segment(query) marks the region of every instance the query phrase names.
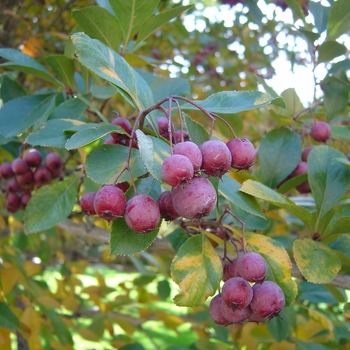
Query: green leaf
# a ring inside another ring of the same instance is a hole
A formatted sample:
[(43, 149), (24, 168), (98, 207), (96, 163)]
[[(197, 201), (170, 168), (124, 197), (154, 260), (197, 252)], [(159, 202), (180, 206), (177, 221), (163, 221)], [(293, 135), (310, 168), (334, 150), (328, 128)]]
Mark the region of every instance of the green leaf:
[(135, 35), (141, 28), (145, 26), (147, 22), (154, 12), (160, 0), (130, 0), (126, 1), (122, 0), (109, 0), (110, 5), (113, 10), (122, 30), (124, 38), (124, 46), (126, 46), (128, 42), (132, 40)]
[(182, 96), (190, 93), (190, 87), (189, 83), (186, 79), (180, 78), (159, 77), (153, 81), (150, 85), (151, 90), (152, 90), (155, 101), (159, 101), (169, 96), (174, 95), (178, 95)]
[(8, 102), (0, 109), (0, 133), (6, 137), (11, 137), (21, 133), (34, 124), (39, 120), (44, 121), (53, 110), (56, 94), (47, 94), (43, 95), (35, 95), (19, 97)]
[(124, 129), (119, 126), (113, 125), (107, 125), (103, 124), (101, 125), (93, 126), (89, 128), (81, 130), (76, 133), (68, 139), (65, 146), (67, 150), (77, 149), (97, 140), (108, 134), (112, 133), (112, 132), (120, 134), (127, 134)]
[(258, 155), (260, 168), (260, 175), (264, 184), (273, 188), (286, 178), (296, 167), (300, 161), (302, 146), (300, 138), (298, 134), (286, 128), (280, 128), (278, 129), (274, 129), (267, 133), (261, 141), (258, 151)]
[(284, 0), (287, 5), (289, 6), (293, 13), (294, 21), (295, 22), (299, 19), (303, 20), (304, 23), (305, 21), (305, 16), (300, 4), (297, 0)]
[(80, 62), (100, 77), (107, 80), (118, 88), (120, 92), (127, 101), (140, 111), (154, 104), (153, 96), (150, 88), (137, 72), (126, 62), (124, 58), (96, 39), (92, 39), (83, 33), (76, 33), (71, 36), (76, 52), (76, 54)]
[(72, 12), (72, 16), (83, 29), (86, 34), (92, 38), (99, 40), (117, 52), (119, 51), (120, 40), (121, 38), (121, 33), (120, 26), (117, 19), (110, 13), (105, 9), (99, 6), (89, 6)]
[(52, 227), (68, 217), (71, 212), (76, 201), (78, 186), (79, 176), (72, 175), (59, 182), (50, 185), (46, 185), (40, 188), (35, 192), (33, 194), (26, 208), (24, 218), (26, 231), (28, 234), (46, 230)]
[(267, 279), (273, 281), (279, 285), (283, 291), (285, 296), (287, 306), (291, 305), (295, 300), (297, 293), (297, 285), (292, 279), (291, 273), (292, 265), (291, 261), (287, 252), (279, 242), (271, 238), (261, 234), (257, 234), (249, 232), (246, 232), (247, 247), (249, 251), (253, 251), (257, 252), (263, 256), (269, 268)]
[(75, 85), (74, 76), (75, 69), (74, 60), (63, 55), (51, 55), (46, 58), (47, 63), (48, 63), (64, 84), (69, 87), (73, 87)]
[[(64, 119), (77, 120), (82, 119), (82, 115), (86, 109), (88, 107), (87, 106), (84, 102), (77, 98), (73, 98), (65, 101), (58, 105), (54, 110), (50, 117), (50, 119)], [(86, 94), (88, 95), (83, 95), (87, 98), (91, 97), (90, 96), (90, 94)]]
[(172, 262), (170, 271), (173, 281), (179, 285), (181, 292), (173, 298), (176, 305), (192, 307), (197, 306), (202, 306), (208, 297), (213, 295), (219, 286), (220, 281), (222, 277), (222, 264), (221, 259), (209, 241), (204, 234), (198, 234), (185, 241), (178, 251)]
[(259, 84), (263, 85), (263, 86), (265, 90), (270, 96), (274, 98), (270, 103), (283, 108), (286, 108), (286, 105), (283, 98), (278, 95), (266, 82), (265, 80), (260, 77), (261, 76), (256, 75), (255, 77)]
[(321, 284), (329, 283), (335, 278), (341, 267), (340, 261), (335, 251), (323, 244), (307, 238), (299, 239), (294, 241), (293, 250), (293, 256), (300, 271), (307, 281), (314, 283)]
[(55, 333), (59, 339), (61, 344), (63, 345), (68, 344), (72, 345), (73, 343), (72, 337), (67, 325), (65, 323), (60, 317), (54, 310), (49, 309), (45, 311), (45, 313), (48, 317), (51, 322), (51, 324)]
[(342, 44), (341, 44), (336, 41), (327, 41), (325, 42), (319, 46), (318, 50), (319, 54), (317, 62), (317, 64), (319, 64), (323, 62), (328, 62), (339, 56), (344, 55), (347, 51), (347, 47)]
[(228, 200), (241, 209), (251, 214), (265, 219), (265, 217), (260, 207), (255, 198), (239, 191), (241, 184), (229, 176), (228, 175), (224, 175), (219, 183), (219, 193), (225, 197)]
[(165, 142), (155, 137), (151, 136), (147, 136), (140, 130), (136, 130), (137, 139), (140, 152), (142, 159), (146, 167), (153, 177), (159, 181), (163, 181), (161, 173), (161, 166), (163, 162), (166, 158), (170, 156), (170, 146)]
[(92, 95), (97, 98), (100, 99), (108, 99), (114, 96), (118, 91), (115, 86), (111, 85), (99, 85), (95, 84), (91, 86), (90, 90)]
[(71, 134), (66, 132), (66, 130), (72, 130), (75, 128), (80, 126), (91, 127), (91, 124), (86, 124), (80, 121), (67, 119), (58, 119), (56, 120), (50, 120), (45, 123), (41, 128), (34, 133), (30, 134), (27, 138), (27, 142), (33, 146), (55, 147), (58, 148), (65, 148), (66, 141), (70, 138)]
[[(85, 165), (87, 176), (97, 183), (104, 184), (113, 184), (117, 176), (125, 166), (128, 155), (128, 147), (121, 145), (111, 145), (105, 144), (98, 147), (88, 154)], [(147, 171), (142, 160), (139, 150), (131, 149), (130, 165), (130, 169), (134, 178), (144, 175)], [(130, 174), (125, 170), (117, 182), (121, 182), (130, 180)]]
[(320, 38), (320, 34), (318, 33), (317, 33), (303, 29), (298, 29), (298, 33), (299, 31), (303, 36), (304, 37), (309, 41), (309, 44), (314, 45), (314, 42)]
[(328, 74), (333, 74), (339, 70), (343, 70), (345, 71), (350, 70), (350, 59), (346, 59), (342, 60), (331, 65), (333, 66), (328, 70)]
[(327, 29), (327, 40), (333, 40), (337, 38), (341, 35), (349, 31), (350, 31), (350, 2), (347, 0), (339, 0), (332, 3), (329, 18)]
[[(195, 101), (196, 104), (203, 108), (207, 109), (209, 112), (227, 114), (236, 113), (261, 107), (265, 105), (270, 103), (273, 99), (272, 97), (264, 93), (256, 91), (252, 92), (242, 91), (223, 91), (210, 95), (207, 99), (200, 101)], [(184, 110), (197, 110), (199, 109), (191, 104), (187, 103), (180, 107)]]
[(329, 121), (336, 117), (340, 114), (344, 112), (347, 107), (349, 98), (350, 90), (350, 86), (349, 81), (346, 74), (344, 70), (339, 70), (331, 76), (327, 76), (323, 82), (324, 86), (324, 106), (326, 110), (327, 114), (327, 120)]
[(17, 317), (7, 305), (6, 303), (0, 302), (0, 327), (2, 327), (10, 330), (14, 330), (19, 329), (20, 325), (20, 323)]
[(186, 113), (183, 113), (185, 128), (189, 134), (190, 140), (199, 146), (204, 142), (208, 140), (209, 138), (209, 134), (207, 130), (203, 127), (203, 125), (190, 118)]
[(137, 39), (133, 50), (137, 49), (139, 44), (160, 27), (169, 22), (173, 18), (179, 15), (183, 12), (188, 10), (190, 8), (194, 5), (189, 5), (187, 6), (182, 6), (176, 7), (168, 11), (159, 14), (148, 19), (139, 32), (137, 36)]
[(312, 14), (314, 18), (315, 24), (315, 26), (320, 34), (326, 30), (328, 22), (329, 15), (331, 7), (327, 7), (322, 5), (319, 1), (319, 3), (313, 2), (315, 1), (310, 1), (309, 4), (309, 9)]
[(37, 61), (28, 55), (25, 54), (18, 50), (10, 48), (0, 48), (0, 56), (12, 62), (0, 63), (0, 67), (2, 67), (21, 71), (22, 72), (30, 74), (47, 81), (56, 85), (62, 85), (62, 83), (60, 82), (46, 70), (47, 69)]
[(130, 229), (125, 222), (123, 218), (118, 218), (112, 222), (112, 226), (110, 236), (110, 255), (129, 255), (137, 253), (148, 248), (153, 241), (156, 237), (159, 229), (157, 229), (149, 233), (143, 234), (135, 232)]
[(12, 79), (11, 79), (5, 75), (3, 78), (1, 83), (0, 96), (4, 104), (13, 99), (27, 95), (26, 94), (26, 92), (24, 88), (16, 81)]
[(350, 140), (350, 130), (349, 126), (345, 126), (331, 125), (331, 136), (332, 138), (337, 140), (341, 138), (345, 140)]
[(281, 94), (286, 104), (285, 115), (289, 116), (293, 116), (304, 108), (300, 100), (300, 99), (296, 93), (295, 89), (291, 88), (284, 90)]
[(255, 197), (266, 201), (274, 205), (287, 210), (291, 213), (297, 217), (302, 221), (309, 227), (311, 226), (311, 222), (312, 216), (310, 212), (306, 209), (293, 203), (290, 199), (278, 193), (272, 189), (260, 183), (253, 180), (246, 180), (243, 184), (240, 190), (245, 193), (249, 194)]
[(328, 146), (323, 145), (314, 148), (310, 153), (308, 157), (308, 177), (312, 193), (314, 197), (319, 215), (321, 219), (327, 212), (331, 210), (345, 192), (350, 182), (349, 170), (336, 159), (346, 157), (340, 152)]

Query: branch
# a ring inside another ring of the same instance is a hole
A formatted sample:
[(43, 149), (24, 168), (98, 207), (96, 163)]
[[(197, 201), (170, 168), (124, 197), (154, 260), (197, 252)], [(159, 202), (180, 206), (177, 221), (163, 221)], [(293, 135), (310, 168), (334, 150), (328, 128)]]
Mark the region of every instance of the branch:
[[(109, 231), (99, 228), (95, 226), (89, 227), (85, 224), (77, 224), (68, 219), (67, 219), (57, 225), (58, 227), (74, 236), (84, 238), (92, 238), (103, 242), (104, 243), (109, 243)], [(148, 249), (149, 251), (153, 251), (159, 253), (161, 252), (164, 253), (174, 254), (174, 251), (171, 245), (167, 240), (162, 237), (157, 237)], [(337, 275), (328, 285), (334, 286), (339, 288), (346, 289), (350, 290), (350, 276), (344, 275)], [(297, 266), (293, 264), (292, 269), (292, 276), (305, 281), (305, 280)]]

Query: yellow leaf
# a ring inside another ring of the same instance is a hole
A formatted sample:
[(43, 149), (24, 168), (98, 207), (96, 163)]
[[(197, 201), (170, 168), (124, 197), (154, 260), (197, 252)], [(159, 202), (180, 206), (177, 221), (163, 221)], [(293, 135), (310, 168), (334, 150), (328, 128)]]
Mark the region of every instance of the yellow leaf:
[(333, 323), (327, 316), (320, 312), (316, 310), (309, 309), (308, 312), (310, 317), (315, 321), (321, 324), (324, 328), (328, 330), (328, 331), (332, 336), (333, 338), (334, 334), (334, 325)]
[(257, 324), (253, 323), (247, 323), (242, 326), (241, 336), (239, 339), (239, 349), (246, 347), (246, 349), (258, 349), (259, 341), (251, 335), (252, 331), (258, 327), (259, 327)]
[(269, 348), (269, 350), (296, 350), (296, 345), (293, 343), (285, 341), (284, 341), (277, 343), (273, 343)]
[(0, 348), (3, 350), (11, 350), (11, 346), (10, 331), (7, 329), (0, 327)]
[(44, 42), (42, 38), (32, 37), (31, 38), (24, 42), (20, 47), (21, 51), (26, 54), (34, 58), (40, 56), (40, 50), (37, 48), (42, 48)]
[(107, 330), (112, 337), (114, 336), (114, 329), (113, 325), (109, 320), (105, 319), (104, 322), (105, 326), (105, 330), (106, 328)]
[(20, 274), (19, 270), (15, 267), (11, 265), (8, 266), (10, 267), (6, 267), (0, 271), (2, 290), (2, 291), (5, 297), (11, 290), (12, 290), (14, 286), (18, 281)]
[(155, 313), (158, 318), (162, 321), (163, 321), (166, 326), (167, 327), (171, 329), (175, 329), (179, 326), (183, 324), (184, 322), (181, 318), (174, 315), (170, 315), (167, 313), (161, 310), (156, 310)]
[(123, 329), (127, 334), (132, 335), (135, 331), (136, 330), (134, 325), (127, 320), (126, 318), (118, 317), (113, 317), (113, 319), (117, 325)]
[(35, 264), (35, 263), (29, 260), (28, 260), (24, 262), (23, 267), (28, 277), (38, 274), (41, 270), (41, 266), (39, 264)]
[(51, 297), (47, 296), (43, 295), (45, 296), (41, 296), (36, 299), (37, 302), (45, 306), (46, 307), (51, 307), (60, 309), (61, 308), (61, 304), (55, 299)]
[(80, 329), (78, 332), (83, 338), (89, 340), (89, 341), (98, 342), (100, 341), (100, 337), (96, 335), (93, 331), (87, 328), (83, 328), (85, 329)]
[(71, 295), (69, 296), (67, 296), (62, 299), (62, 305), (68, 310), (73, 311), (77, 310), (79, 306), (79, 302), (77, 298), (75, 296)]
[(66, 344), (64, 345), (59, 343), (52, 339), (50, 341), (50, 346), (55, 350), (74, 350), (73, 346), (68, 344)]
[(30, 306), (28, 306), (24, 311), (22, 315), (21, 316), (20, 321), (29, 329), (31, 334), (39, 334), (40, 329), (41, 325), (41, 319), (39, 314)]
[(106, 286), (104, 276), (97, 272), (96, 275), (96, 277), (100, 286), (100, 287), (104, 287)]
[(297, 327), (295, 328), (295, 332), (296, 338), (302, 341), (318, 342), (319, 341), (327, 341), (327, 337), (317, 337), (317, 341), (315, 335), (320, 332), (324, 331), (324, 327), (319, 323), (313, 320), (310, 320), (304, 324), (301, 324), (297, 323)]
[(27, 340), (28, 344), (30, 350), (42, 350), (42, 347), (41, 340), (37, 333), (33, 334), (31, 334)]

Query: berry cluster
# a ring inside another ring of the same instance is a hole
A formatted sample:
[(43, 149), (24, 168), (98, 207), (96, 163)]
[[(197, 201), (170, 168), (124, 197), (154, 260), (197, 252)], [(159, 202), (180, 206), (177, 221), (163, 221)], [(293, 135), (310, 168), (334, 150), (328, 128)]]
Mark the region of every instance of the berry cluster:
[(269, 281), (265, 281), (267, 267), (264, 258), (259, 254), (254, 252), (249, 252), (223, 265), (223, 279), (224, 283), (221, 293), (217, 294), (211, 301), (209, 307), (210, 314), (214, 322), (220, 325), (240, 324), (246, 322), (262, 322), (267, 321), (279, 315), (285, 304), (285, 299), (283, 291), (275, 282)]
[(21, 209), (25, 208), (31, 197), (31, 193), (35, 188), (39, 188), (45, 185), (50, 184), (52, 179), (58, 178), (62, 175), (63, 163), (61, 156), (57, 153), (51, 152), (46, 155), (44, 165), (42, 162), (42, 156), (38, 149), (30, 149), (25, 154), (23, 158), (17, 158), (10, 162), (5, 162), (0, 165), (0, 177), (5, 180), (8, 180), (6, 186), (6, 210), (11, 213), (14, 213)]

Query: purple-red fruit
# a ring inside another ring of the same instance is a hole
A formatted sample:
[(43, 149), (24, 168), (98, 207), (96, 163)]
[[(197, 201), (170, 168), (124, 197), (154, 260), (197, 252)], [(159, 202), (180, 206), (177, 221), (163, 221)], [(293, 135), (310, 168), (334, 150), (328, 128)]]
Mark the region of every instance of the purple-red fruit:
[(240, 277), (234, 277), (227, 280), (224, 284), (222, 290), (222, 296), (223, 302), (229, 305), (243, 309), (249, 305), (252, 300), (253, 296), (253, 290), (249, 283), (244, 279)]
[(249, 306), (242, 308), (233, 307), (230, 305), (225, 304), (227, 303), (222, 302), (221, 305), (221, 310), (222, 314), (226, 320), (230, 323), (234, 323), (234, 324), (238, 323), (242, 323), (247, 320), (250, 316), (251, 314), (251, 310)]
[(239, 258), (239, 260), (237, 263), (237, 270), (240, 276), (249, 282), (253, 282), (260, 283), (265, 279), (266, 275), (267, 267), (265, 259), (259, 254), (255, 252), (248, 252)]
[(194, 143), (190, 141), (186, 141), (184, 142), (180, 142), (175, 144), (173, 148), (173, 154), (179, 154), (187, 157), (192, 162), (193, 166), (195, 172), (200, 170), (202, 163), (202, 154), (198, 146)]
[(187, 131), (183, 130), (182, 129), (182, 133), (181, 130), (176, 130), (175, 133), (175, 143), (179, 143), (184, 141), (188, 141), (190, 140), (189, 133)]
[(164, 181), (168, 184), (175, 187), (176, 186), (191, 179), (194, 174), (194, 170), (193, 165), (189, 158), (185, 156), (178, 154), (173, 154), (166, 158), (162, 164), (161, 169), (161, 173)]
[(271, 281), (265, 281), (260, 284), (255, 284), (252, 289), (253, 289), (253, 297), (250, 304), (253, 313), (258, 316), (264, 318), (271, 318), (278, 315), (285, 305), (285, 299), (284, 294), (281, 288), (275, 283)]
[(5, 179), (9, 179), (13, 177), (14, 176), (14, 172), (13, 172), (11, 163), (9, 162), (5, 162), (0, 165), (0, 176)]
[(106, 138), (103, 143), (104, 144), (118, 144), (118, 141), (115, 140), (114, 137), (111, 136), (111, 137)]
[(94, 209), (97, 215), (102, 218), (108, 221), (108, 222), (114, 220), (119, 217), (124, 213), (126, 202), (126, 198), (124, 192), (119, 188), (114, 185), (105, 185), (98, 190), (95, 196), (94, 201)]
[[(132, 126), (129, 120), (125, 118), (121, 117), (116, 117), (109, 123), (113, 125), (119, 126), (123, 129), (130, 135), (132, 130)], [(129, 137), (128, 136), (124, 134), (112, 133), (111, 135), (116, 141), (124, 139)]]
[(328, 123), (324, 122), (321, 121), (321, 122), (314, 123), (311, 128), (311, 132), (310, 133), (313, 139), (316, 141), (320, 142), (324, 142), (328, 140), (331, 134), (331, 129)]
[(45, 164), (48, 169), (53, 172), (56, 172), (62, 169), (63, 165), (63, 161), (61, 157), (58, 153), (54, 152), (51, 152), (47, 154), (45, 158)]
[(307, 162), (307, 161), (309, 154), (311, 151), (315, 146), (310, 146), (308, 147), (302, 151), (301, 157), (303, 162)]
[(29, 193), (23, 193), (20, 198), (20, 206), (23, 208), (25, 208), (27, 205), (31, 197), (31, 194)]
[(80, 201), (80, 205), (83, 213), (87, 215), (96, 215), (96, 212), (94, 206), (94, 201), (96, 194), (96, 192), (87, 192), (81, 197)]
[(221, 310), (222, 298), (221, 294), (217, 294), (217, 295), (213, 297), (209, 305), (209, 312), (211, 317), (215, 323), (221, 325), (225, 325), (229, 324), (229, 323), (225, 317), (223, 315)]
[(157, 121), (158, 129), (160, 135), (167, 139), (169, 139), (168, 124), (169, 122), (167, 118), (165, 117), (157, 117)]
[(171, 221), (178, 217), (179, 217), (179, 215), (175, 210), (172, 203), (172, 192), (170, 191), (163, 191), (159, 196), (157, 200), (157, 201), (162, 219), (163, 218), (168, 221)]
[(7, 211), (11, 213), (13, 213), (17, 212), (20, 206), (20, 198), (18, 195), (11, 193), (7, 195), (5, 206)]
[(226, 262), (223, 266), (223, 275), (222, 279), (225, 283), (228, 279), (235, 277), (241, 277), (238, 271), (237, 266), (238, 262), (240, 258), (235, 258), (230, 262)]
[(51, 176), (52, 176), (50, 171), (46, 166), (42, 165), (40, 165), (34, 172), (34, 176), (35, 186), (38, 188), (51, 183)]
[(181, 216), (188, 219), (199, 218), (210, 215), (216, 205), (217, 197), (215, 189), (209, 180), (203, 177), (197, 176), (191, 179), (186, 183), (173, 189), (172, 192), (172, 201), (175, 211)]
[(127, 201), (125, 209), (124, 218), (126, 223), (131, 230), (137, 232), (142, 233), (146, 233), (152, 231), (156, 229), (159, 223), (160, 219), (160, 212), (159, 207), (156, 201), (151, 197), (145, 194), (140, 194), (133, 197)]
[(130, 187), (130, 184), (126, 181), (120, 183), (117, 183), (115, 186), (119, 188), (120, 188), (125, 194)]
[(11, 180), (10, 179), (6, 185), (6, 192), (9, 193), (15, 193), (20, 192), (21, 189), (19, 185), (16, 180), (12, 179)]
[(36, 168), (37, 167), (41, 164), (42, 160), (42, 156), (40, 152), (38, 150), (34, 149), (30, 149), (25, 155), (24, 159), (28, 166)]
[(252, 143), (248, 139), (244, 138), (235, 138), (227, 141), (227, 146), (230, 151), (232, 159), (231, 164), (232, 168), (240, 170), (249, 169), (253, 164), (255, 160), (256, 156), (256, 151)]
[(28, 169), (25, 173), (17, 175), (15, 175), (15, 179), (22, 189), (25, 189), (30, 190), (34, 188), (34, 175), (32, 170), (30, 169)]
[(210, 176), (221, 177), (230, 170), (231, 166), (231, 154), (228, 148), (225, 143), (219, 140), (210, 140), (206, 141), (200, 145), (200, 150), (202, 154), (202, 164), (201, 168), (204, 173)]
[[(308, 168), (307, 163), (302, 161), (303, 162), (300, 162), (294, 170), (291, 175), (293, 177), (304, 174), (308, 174), (307, 173)], [(306, 181), (301, 184), (297, 186), (296, 187), (299, 193), (309, 193), (311, 190), (310, 186), (308, 181)]]
[(20, 158), (17, 158), (12, 161), (12, 170), (15, 175), (22, 174), (26, 172), (29, 169), (27, 164), (24, 159)]

